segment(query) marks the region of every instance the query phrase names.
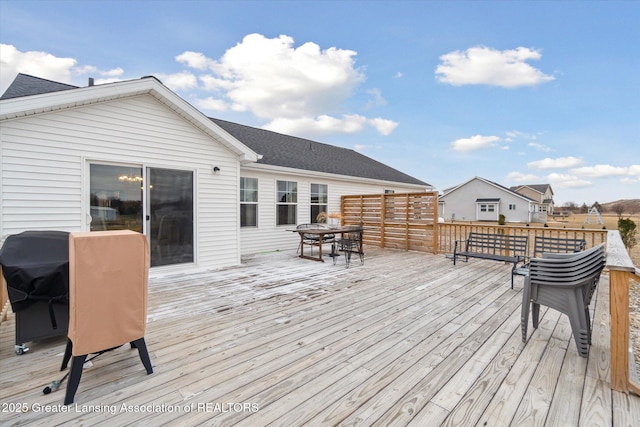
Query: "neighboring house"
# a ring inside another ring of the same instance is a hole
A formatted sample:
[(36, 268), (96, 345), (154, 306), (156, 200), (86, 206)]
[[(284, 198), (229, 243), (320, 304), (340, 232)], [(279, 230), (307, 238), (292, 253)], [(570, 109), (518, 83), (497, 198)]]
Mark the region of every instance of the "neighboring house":
[(469, 221), (498, 221), (500, 213), (504, 215), (507, 222), (534, 222), (533, 210), (537, 202), (508, 188), (491, 181), (479, 177), (475, 177), (464, 183), (446, 190), (439, 198), (439, 215), (446, 220)]
[(533, 184), (531, 185), (524, 185), (511, 187), (510, 189), (537, 202), (533, 207), (533, 211), (538, 220), (542, 222), (546, 222), (546, 215), (553, 215), (554, 211), (553, 190), (549, 184)]
[(20, 74), (0, 99), (0, 236), (36, 229), (75, 231), (128, 228), (148, 235), (155, 272), (170, 268), (207, 269), (239, 264), (242, 254), (295, 248), (298, 235), (287, 231), (297, 224), (312, 222), (319, 211), (339, 211), (341, 195), (393, 192), (419, 192), (432, 189), (429, 185), (354, 151), (215, 119), (208, 118), (153, 77), (81, 88)]

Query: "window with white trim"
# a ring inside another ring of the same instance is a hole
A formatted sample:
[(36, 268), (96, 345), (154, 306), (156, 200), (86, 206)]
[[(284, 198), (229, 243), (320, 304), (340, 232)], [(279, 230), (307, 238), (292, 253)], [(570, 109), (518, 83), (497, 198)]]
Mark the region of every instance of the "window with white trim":
[(312, 182), (310, 190), (310, 205), (311, 215), (310, 222), (313, 223), (317, 222), (317, 218), (320, 213), (323, 212), (327, 213), (328, 195), (328, 186), (325, 184), (313, 184)]
[(240, 223), (241, 227), (257, 227), (258, 202), (258, 178), (250, 178), (240, 177)]
[(297, 182), (291, 181), (277, 181), (276, 218), (276, 225), (295, 225), (297, 222)]

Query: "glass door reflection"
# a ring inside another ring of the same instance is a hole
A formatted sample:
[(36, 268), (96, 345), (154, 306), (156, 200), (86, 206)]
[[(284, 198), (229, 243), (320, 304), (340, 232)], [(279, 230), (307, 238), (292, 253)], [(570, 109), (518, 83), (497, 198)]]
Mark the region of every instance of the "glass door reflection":
[(147, 187), (148, 193), (149, 218), (148, 230), (151, 252), (151, 266), (157, 266), (194, 262), (193, 195), (193, 172), (189, 171), (155, 168), (147, 168), (148, 183)]
[(143, 186), (142, 167), (134, 167), (99, 164), (90, 164), (90, 212), (91, 220), (90, 231), (117, 230), (127, 229), (143, 233), (142, 214)]

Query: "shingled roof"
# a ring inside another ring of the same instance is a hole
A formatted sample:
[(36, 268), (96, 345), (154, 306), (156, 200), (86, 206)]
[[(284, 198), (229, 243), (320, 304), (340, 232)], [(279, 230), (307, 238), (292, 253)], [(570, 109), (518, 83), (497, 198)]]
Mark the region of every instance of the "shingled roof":
[(516, 192), (520, 189), (526, 187), (530, 188), (542, 194), (546, 193), (550, 186), (549, 184), (529, 184), (527, 185), (522, 185), (514, 186), (510, 187), (511, 190)]
[[(215, 118), (209, 118), (216, 124), (252, 150), (262, 156), (258, 163), (274, 166), (379, 180), (430, 187), (431, 185), (408, 175), (359, 153), (353, 150), (239, 124)], [(0, 99), (6, 99), (74, 89), (79, 87), (19, 73)]]
[(20, 73), (19, 73), (11, 84), (0, 98), (1, 99), (7, 99), (20, 97), (74, 89), (79, 88), (76, 86), (70, 85)]
[(262, 155), (262, 159), (258, 163), (276, 166), (364, 178), (419, 185), (430, 187), (430, 185), (359, 153), (353, 150), (339, 147), (301, 138), (243, 125), (219, 119), (212, 118), (211, 120), (254, 151)]

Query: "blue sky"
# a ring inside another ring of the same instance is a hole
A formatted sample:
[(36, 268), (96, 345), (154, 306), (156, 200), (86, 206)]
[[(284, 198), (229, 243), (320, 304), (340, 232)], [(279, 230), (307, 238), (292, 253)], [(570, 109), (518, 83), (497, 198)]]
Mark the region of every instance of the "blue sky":
[(4, 91), (18, 72), (82, 86), (92, 77), (99, 83), (154, 75), (206, 115), (354, 149), (444, 190), (478, 176), (509, 186), (551, 183), (557, 204), (605, 202), (640, 197), (640, 25), (640, 1), (258, 1), (32, 1), (0, 0), (0, 91)]

